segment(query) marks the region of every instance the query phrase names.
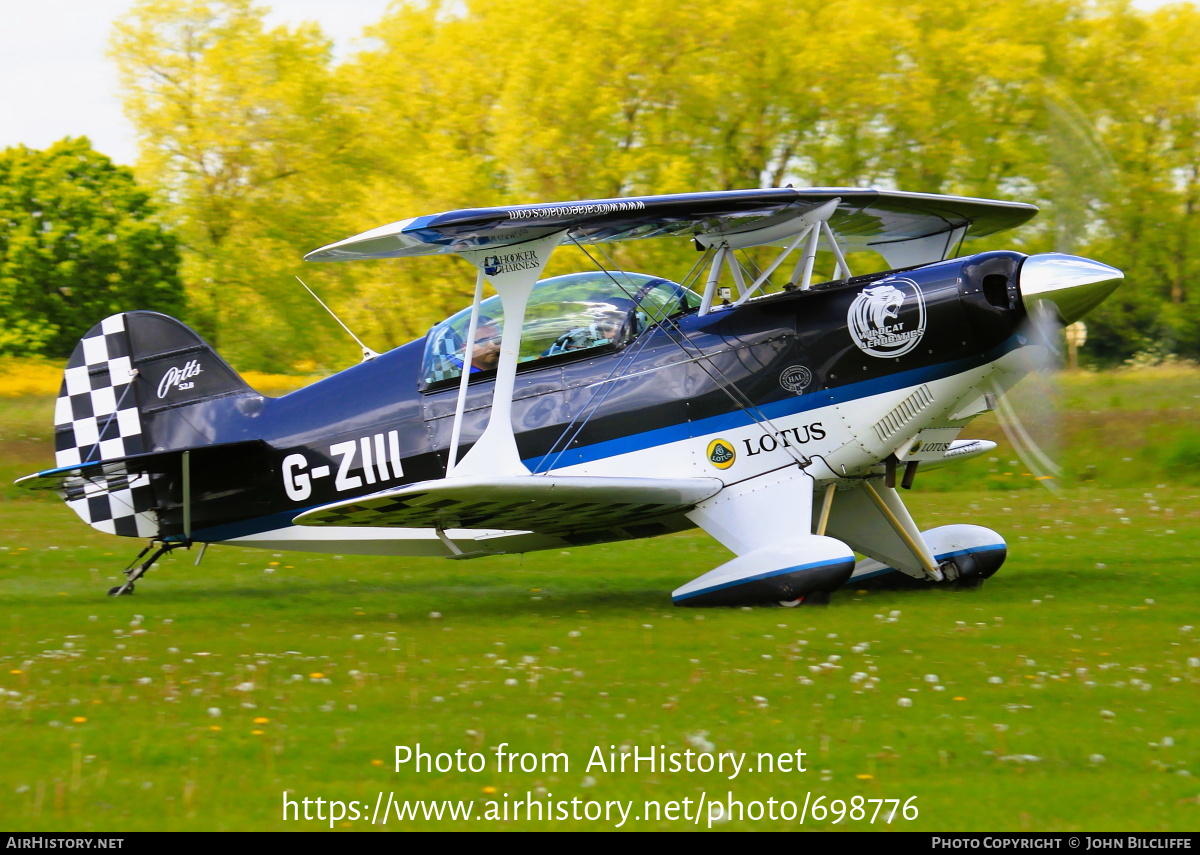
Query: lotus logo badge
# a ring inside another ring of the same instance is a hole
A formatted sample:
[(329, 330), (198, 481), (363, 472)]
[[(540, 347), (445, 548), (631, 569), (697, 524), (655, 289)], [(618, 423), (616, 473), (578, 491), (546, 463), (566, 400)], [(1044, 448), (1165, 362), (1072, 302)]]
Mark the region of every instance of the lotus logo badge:
[(709, 443), (706, 454), (709, 461), (714, 467), (723, 470), (728, 469), (735, 462), (736, 452), (730, 443), (722, 439), (716, 439)]
[(866, 288), (852, 301), (846, 320), (854, 343), (866, 354), (883, 358), (900, 356), (913, 350), (920, 342), (924, 334), (926, 317), (924, 300), (920, 288), (910, 279), (898, 278)]

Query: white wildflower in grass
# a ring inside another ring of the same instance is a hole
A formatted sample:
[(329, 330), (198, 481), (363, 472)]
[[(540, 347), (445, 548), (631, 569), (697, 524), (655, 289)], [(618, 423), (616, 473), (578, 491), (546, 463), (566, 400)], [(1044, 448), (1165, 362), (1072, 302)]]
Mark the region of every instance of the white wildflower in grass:
[(1003, 678), (996, 676), (992, 676), (988, 678), (988, 684), (1003, 684)]
[(509, 678), (505, 680), (504, 685), (509, 687), (516, 686), (520, 683), (516, 678)]
[(440, 619), (443, 615), (439, 612), (436, 611), (432, 611), (428, 614), (430, 619)]
[(1097, 765), (1105, 762), (1106, 758), (1102, 754), (1094, 753), (1088, 757), (1089, 762)]
[(1001, 762), (1014, 762), (1019, 764), (1040, 762), (1041, 758), (1035, 755), (1027, 754), (1016, 754), (1002, 757), (999, 758)]
[(1160, 744), (1164, 747), (1174, 747), (1174, 741), (1173, 737), (1167, 736), (1162, 739)]
[(935, 684), (939, 682), (938, 676), (934, 674), (926, 674), (924, 677), (924, 681), (931, 684)]
[(1200, 658), (1194, 657), (1189, 657), (1187, 660), (1187, 665), (1192, 668), (1200, 668)]
[(239, 684), (235, 686), (235, 690), (241, 692), (248, 692), (252, 691), (255, 687), (253, 682), (247, 681)]
[(1112, 719), (1116, 717), (1116, 713), (1112, 711), (1108, 710), (1100, 710), (1100, 716), (1105, 719)]
[(708, 739), (708, 731), (702, 731), (686, 735), (685, 740), (692, 748), (701, 753), (712, 753), (715, 749), (715, 744)]
[(576, 630), (573, 630), (568, 633), (568, 638), (577, 638), (581, 636), (580, 632)]
[(911, 707), (913, 702), (911, 698), (905, 697), (901, 697), (897, 700), (897, 704), (902, 707)]
[(216, 707), (210, 707), (207, 711), (207, 715), (212, 718), (220, 717), (221, 713), (220, 709)]
[(444, 698), (440, 696), (435, 696), (431, 699), (433, 703), (442, 703), (444, 702)]
[(768, 701), (765, 697), (757, 696), (753, 696), (753, 700), (757, 708), (762, 709), (766, 709), (769, 705)]
[(586, 788), (594, 787), (596, 784), (596, 779), (592, 776), (588, 775), (583, 778), (581, 782), (581, 787)]
[(1144, 601), (1146, 605), (1152, 605), (1157, 604), (1155, 600), (1151, 598), (1148, 598)]

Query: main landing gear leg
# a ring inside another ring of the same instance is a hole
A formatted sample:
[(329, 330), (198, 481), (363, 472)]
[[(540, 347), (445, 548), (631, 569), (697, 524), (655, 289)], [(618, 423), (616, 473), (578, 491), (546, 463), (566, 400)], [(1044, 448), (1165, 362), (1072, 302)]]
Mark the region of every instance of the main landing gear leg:
[[(190, 543), (178, 542), (168, 542), (151, 541), (128, 566), (123, 572), (127, 577), (127, 581), (121, 585), (111, 588), (108, 592), (109, 596), (131, 595), (134, 591), (134, 583), (144, 575), (161, 556), (173, 550), (181, 547), (190, 546)], [(142, 558), (154, 548), (157, 543), (158, 547), (143, 563)]]

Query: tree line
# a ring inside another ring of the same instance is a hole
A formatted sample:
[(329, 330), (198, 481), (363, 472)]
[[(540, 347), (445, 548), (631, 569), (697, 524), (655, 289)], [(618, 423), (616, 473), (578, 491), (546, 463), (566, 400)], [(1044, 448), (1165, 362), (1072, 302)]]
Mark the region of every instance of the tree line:
[[(1090, 318), (1085, 359), (1111, 365), (1139, 353), (1200, 358), (1200, 297), (1190, 285), (1200, 265), (1200, 241), (1190, 239), (1200, 194), (1200, 59), (1191, 48), (1200, 32), (1200, 10), (1188, 3), (1143, 12), (1124, 0), (1016, 0), (988, 6), (962, 0), (745, 0), (688, 7), (662, 0), (617, 5), (571, 0), (533, 6), (517, 0), (466, 0), (396, 3), (367, 31), (363, 48), (339, 62), (316, 24), (270, 28), (250, 0), (140, 0), (115, 26), (111, 53), (121, 73), (125, 107), (139, 135), (138, 178), (157, 202), (166, 241), (178, 242), (185, 317), (240, 367), (287, 371), (306, 361), (333, 367), (353, 360), (356, 349), (293, 280), (299, 274), (377, 351), (401, 344), (468, 301), (473, 275), (456, 259), (305, 266), (303, 252), (382, 223), (457, 208), (585, 198), (769, 186), (872, 186), (1033, 202), (1043, 211), (1031, 224), (982, 247), (1081, 253), (1124, 269), (1127, 282)], [(643, 240), (612, 247), (615, 262), (627, 268), (681, 276), (695, 260), (681, 242)], [(560, 251), (555, 273), (588, 263)], [(22, 334), (7, 325), (2, 343)]]

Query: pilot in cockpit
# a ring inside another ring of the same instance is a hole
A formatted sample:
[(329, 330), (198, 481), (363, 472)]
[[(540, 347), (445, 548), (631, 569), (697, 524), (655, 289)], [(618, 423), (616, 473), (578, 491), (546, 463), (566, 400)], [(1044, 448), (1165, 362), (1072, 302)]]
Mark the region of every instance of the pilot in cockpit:
[(615, 342), (624, 328), (635, 305), (632, 300), (622, 297), (614, 297), (606, 291), (592, 295), (586, 302), (590, 304), (589, 313), (595, 319), (587, 325), (575, 328), (559, 337), (543, 355), (548, 356), (595, 347)]
[[(477, 373), (495, 369), (498, 365), (500, 354), (501, 332), (499, 325), (492, 319), (487, 317), (480, 317), (477, 324), (473, 348), (471, 350), (471, 362), (470, 373)], [(450, 357), (450, 361), (461, 369), (465, 360), (461, 351), (459, 355)]]

